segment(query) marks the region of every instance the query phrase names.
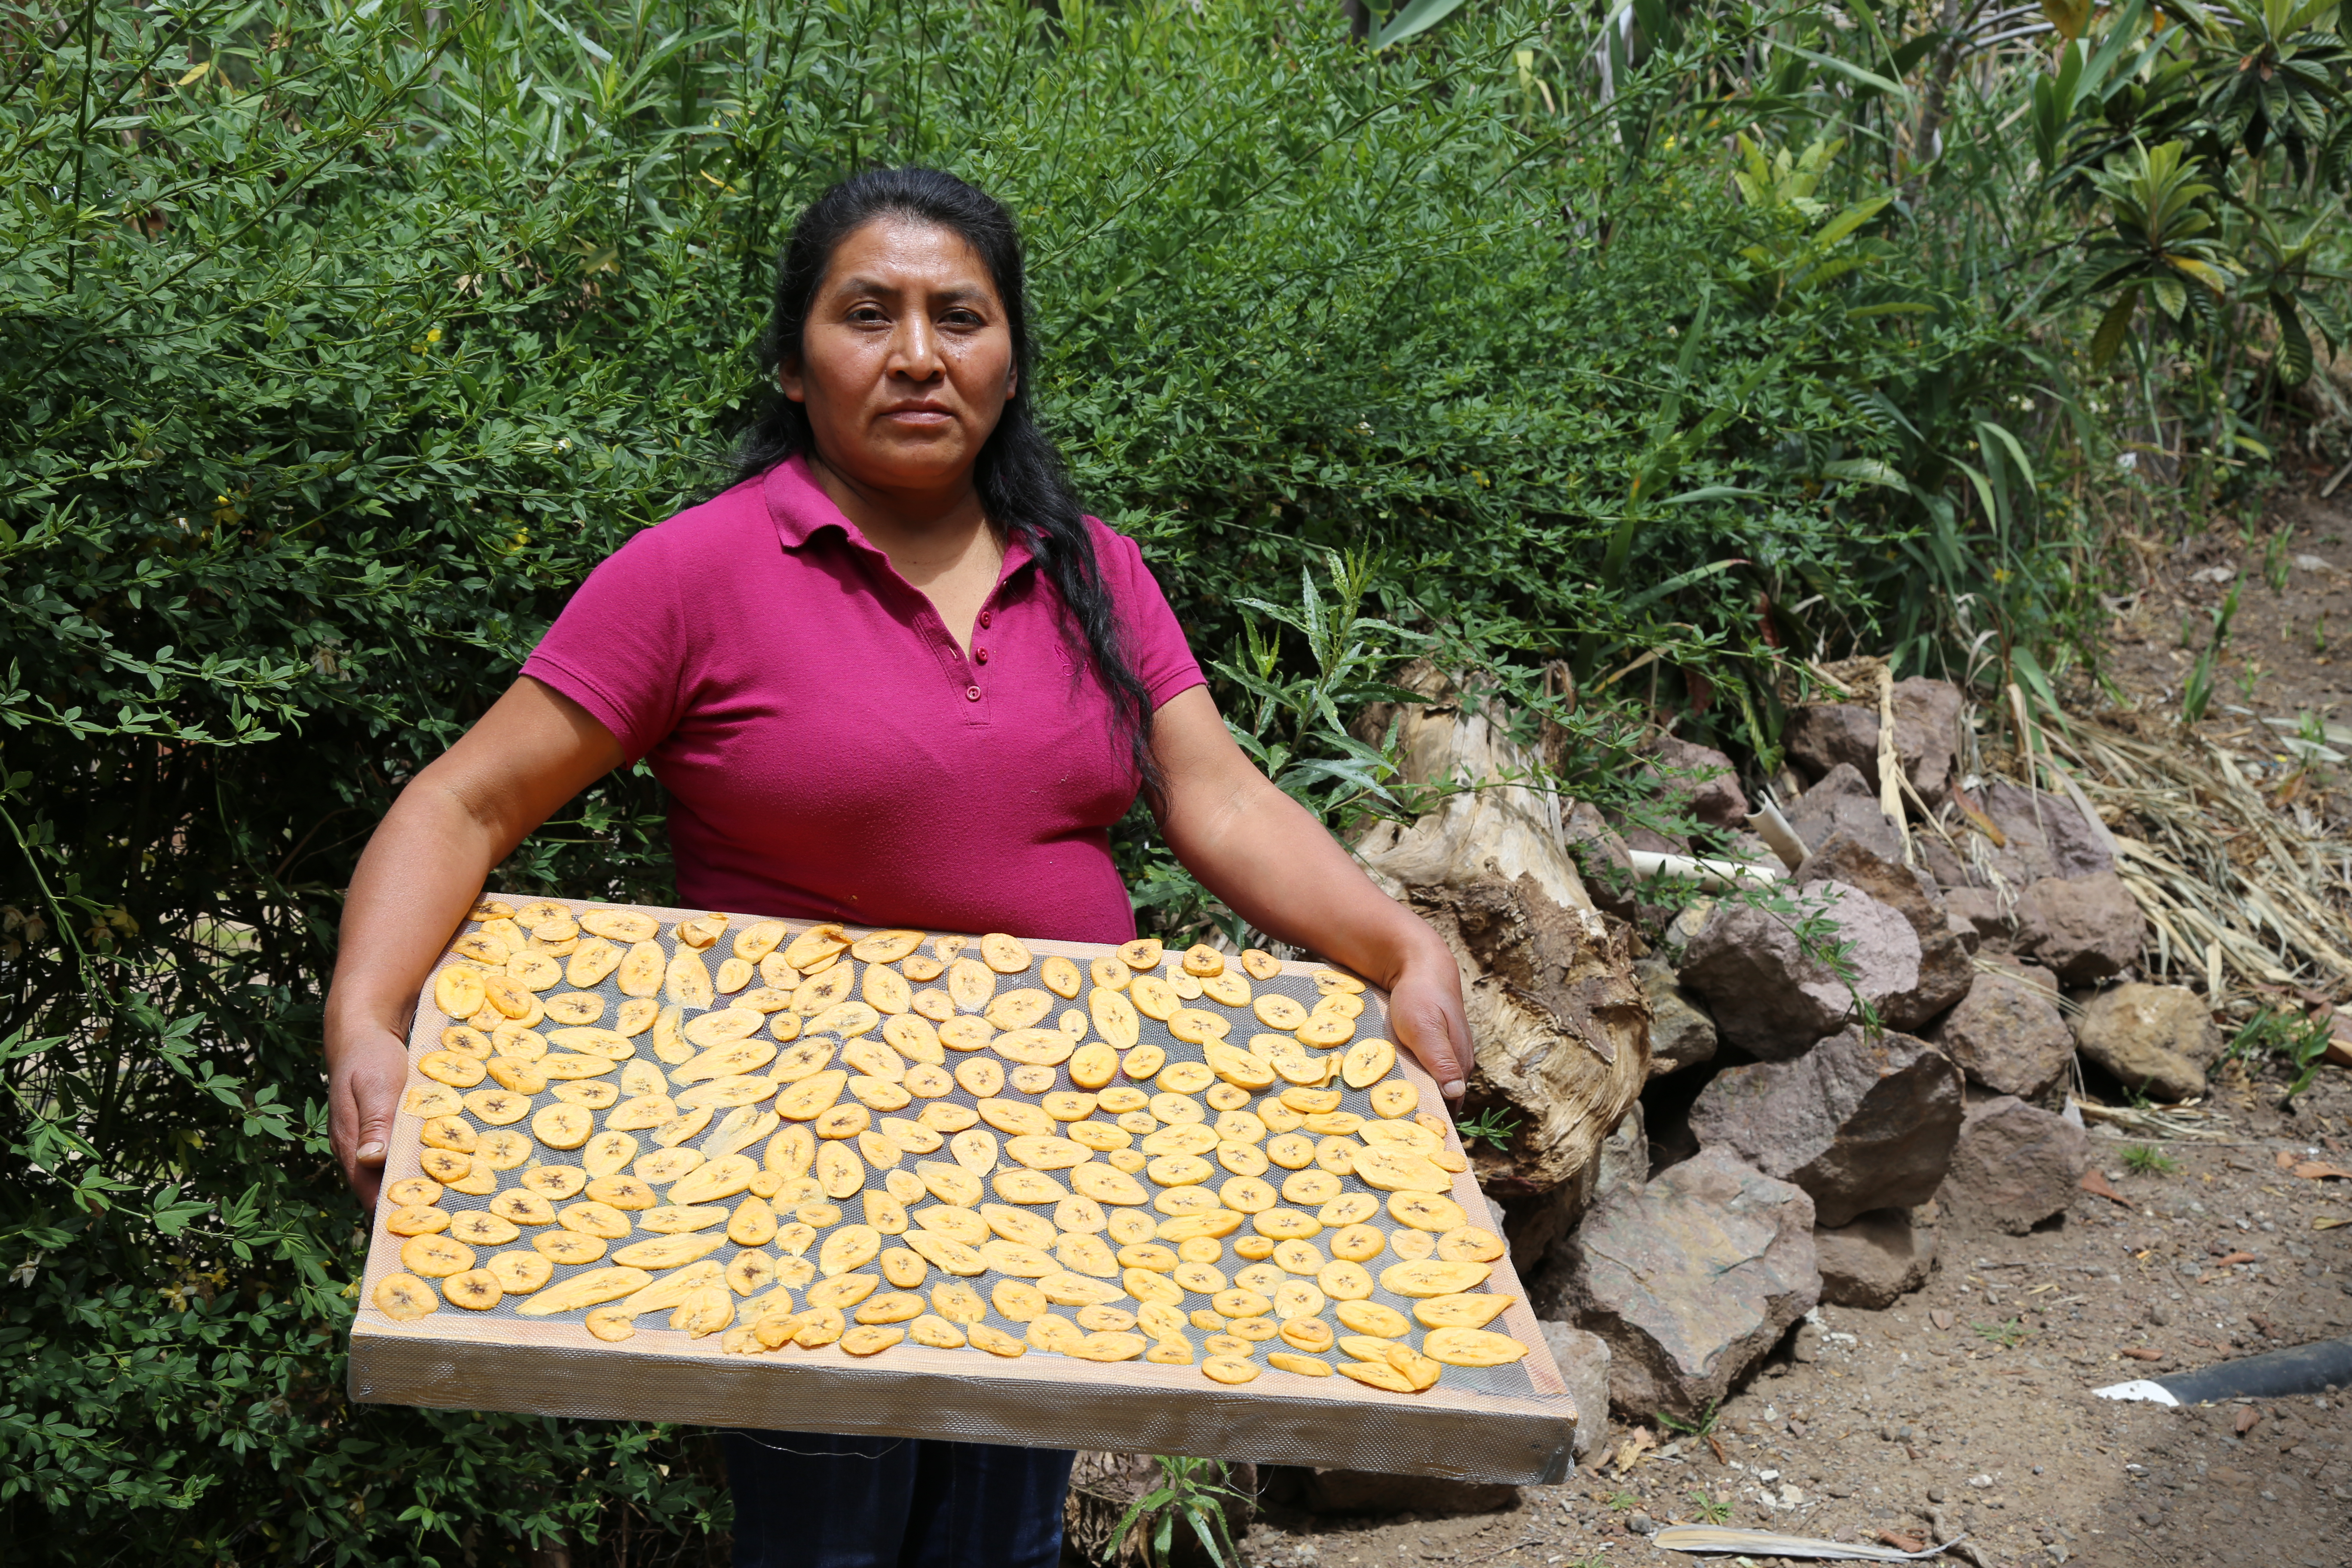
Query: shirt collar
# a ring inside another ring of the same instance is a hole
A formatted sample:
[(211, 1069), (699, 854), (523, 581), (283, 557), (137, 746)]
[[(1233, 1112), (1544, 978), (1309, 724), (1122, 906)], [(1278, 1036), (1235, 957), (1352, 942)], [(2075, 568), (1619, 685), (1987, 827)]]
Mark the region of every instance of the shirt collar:
[[(815, 479), (804, 456), (796, 455), (769, 469), (761, 481), (764, 498), (782, 546), (788, 551), (799, 551), (827, 531), (835, 531), (853, 546), (887, 562), (887, 558), (842, 511)], [(1024, 542), (1016, 537), (1009, 541), (998, 580), (1000, 584), (1033, 560)]]

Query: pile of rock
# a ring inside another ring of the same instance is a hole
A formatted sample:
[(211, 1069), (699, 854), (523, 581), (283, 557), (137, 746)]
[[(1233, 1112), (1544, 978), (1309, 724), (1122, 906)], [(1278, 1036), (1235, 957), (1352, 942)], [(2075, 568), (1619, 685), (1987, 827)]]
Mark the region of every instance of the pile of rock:
[[(1408, 826), (1378, 825), (1356, 847), (1376, 879), (1437, 925), (1459, 963), (1478, 1053), (1464, 1115), (1497, 1112), (1513, 1132), (1471, 1152), (1586, 1422), (1577, 1450), (1589, 1458), (1604, 1439), (1603, 1404), (1630, 1417), (1696, 1414), (1756, 1368), (1819, 1302), (1883, 1308), (1927, 1283), (1939, 1232), (2028, 1229), (2063, 1212), (2089, 1163), (2087, 1139), (2065, 1101), (2077, 1054), (2133, 1089), (2172, 1099), (2199, 1092), (2218, 1045), (2200, 995), (2129, 982), (2146, 932), (2104, 827), (2063, 796), (1963, 776), (1963, 701), (1948, 683), (1911, 679), (1892, 688), (1892, 776), (1883, 776), (1877, 700), (1810, 705), (1794, 714), (1787, 752), (1798, 776), (1780, 809), (1797, 839), (1777, 901), (1731, 894), (1682, 907), (1633, 875), (1633, 850), (1744, 858), (1778, 868), (1727, 757), (1672, 738), (1653, 744), (1648, 784), (1699, 825), (1695, 844), (1519, 786), (1547, 742), (1523, 749), (1486, 694), (1419, 665), (1399, 679), (1423, 700), (1366, 713), (1357, 729), (1370, 740), (1399, 734), (1407, 783), (1486, 781)], [(1309, 1505), (1338, 1508), (1349, 1477), (1301, 1480)], [(1881, 807), (1897, 797), (1909, 803), (1907, 822)]]
[[(2025, 1231), (2063, 1212), (2089, 1163), (2088, 1139), (2066, 1103), (2077, 1054), (2132, 1089), (2169, 1100), (2198, 1094), (2219, 1046), (2202, 997), (2183, 989), (2129, 983), (2147, 931), (2104, 827), (2064, 796), (1961, 776), (1963, 701), (1950, 684), (1915, 679), (1892, 689), (1894, 779), (1883, 777), (1877, 701), (1809, 705), (1793, 716), (1787, 752), (1804, 785), (1781, 809), (1801, 848), (1774, 900), (1727, 897), (1670, 915), (1624, 874), (1627, 847), (1763, 858), (1727, 758), (1682, 742), (1658, 747), (1659, 789), (1715, 830), (1711, 845), (1616, 834), (1588, 807), (1566, 812), (1562, 830), (1601, 908), (1636, 925), (1650, 951), (1635, 970), (1652, 1013), (1649, 1090), (1628, 1124), (1651, 1151), (1649, 1173), (1605, 1172), (1562, 1200), (1581, 1205), (1529, 1278), (1539, 1312), (1598, 1336), (1609, 1348), (1612, 1404), (1629, 1416), (1696, 1412), (1756, 1365), (1817, 1301), (1881, 1308), (1927, 1283), (1938, 1230)], [(1882, 810), (1895, 796), (1910, 803), (1906, 821)]]

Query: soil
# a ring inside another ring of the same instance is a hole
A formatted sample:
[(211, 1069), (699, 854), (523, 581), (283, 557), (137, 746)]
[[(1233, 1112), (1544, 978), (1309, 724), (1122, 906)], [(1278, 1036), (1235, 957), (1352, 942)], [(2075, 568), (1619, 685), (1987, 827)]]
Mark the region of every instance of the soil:
[[(1497, 1512), (1318, 1518), (1270, 1501), (1243, 1543), (1244, 1562), (1277, 1568), (1427, 1563), (1537, 1565), (1700, 1561), (1658, 1552), (1643, 1533), (1667, 1522), (1706, 1522), (1850, 1542), (1936, 1543), (1937, 1515), (1990, 1565), (2352, 1565), (2352, 1392), (2174, 1409), (2097, 1399), (2094, 1388), (2352, 1332), (2352, 1180), (2295, 1178), (2284, 1168), (2312, 1158), (2352, 1166), (2352, 1073), (2331, 1068), (2292, 1109), (2281, 1109), (2282, 1079), (2230, 1067), (2218, 1075), (2207, 1108), (2221, 1141), (2147, 1142), (2094, 1130), (2096, 1164), (2126, 1203), (2079, 1192), (2066, 1214), (2024, 1237), (1938, 1235), (1938, 1267), (1927, 1289), (1882, 1311), (1825, 1307), (1722, 1405), (1707, 1439), (1635, 1421), (1612, 1424), (1612, 1453), (1639, 1431), (1658, 1443), (1626, 1466), (1582, 1469), (1563, 1485), (1527, 1488)], [(2176, 712), (2194, 651), (2180, 647), (2185, 618), (2199, 647), (2231, 579), (2243, 578), (2204, 732), (2289, 776), (2298, 771), (2264, 718), (2352, 724), (2352, 505), (2350, 486), (2336, 504), (2293, 497), (2273, 505), (2283, 543), (2212, 534), (2174, 551), (2148, 549), (2146, 589), (2117, 605), (2109, 676), (2127, 703)], [(2172, 1167), (2134, 1172), (2126, 1160), (2136, 1143)], [(2303, 805), (2328, 812), (2324, 770)], [(2265, 555), (2286, 569), (2283, 591), (2265, 580)]]

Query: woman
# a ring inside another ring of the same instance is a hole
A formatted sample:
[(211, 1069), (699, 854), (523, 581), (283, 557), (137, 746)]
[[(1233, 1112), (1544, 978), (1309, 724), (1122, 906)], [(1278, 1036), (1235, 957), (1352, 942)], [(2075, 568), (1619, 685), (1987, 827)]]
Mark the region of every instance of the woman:
[[(501, 700), (400, 795), (361, 859), (347, 900), (326, 1026), (334, 1146), (362, 1201), (373, 1202), (405, 1061), (404, 1037), (418, 987), (489, 872), (553, 811), (609, 770), (648, 757), (667, 790), (681, 903), (736, 912), (1114, 943), (1134, 936), (1132, 910), (1109, 855), (1108, 831), (1143, 790), (1171, 848), (1204, 886), (1259, 929), (1352, 968), (1391, 992), (1392, 1030), (1454, 1098), (1471, 1058), (1454, 963), (1433, 931), (1376, 889), (1313, 817), (1265, 781), (1234, 743), (1138, 547), (1079, 510), (1024, 396), (1031, 357), (1019, 243), (1010, 215), (984, 193), (937, 171), (868, 172), (835, 185), (801, 216), (783, 258), (763, 360), (778, 391), (744, 445), (741, 483), (634, 538), (590, 575)], [(950, 1442), (730, 1434), (738, 1564), (1049, 1564), (1055, 1560), (1069, 1454)]]

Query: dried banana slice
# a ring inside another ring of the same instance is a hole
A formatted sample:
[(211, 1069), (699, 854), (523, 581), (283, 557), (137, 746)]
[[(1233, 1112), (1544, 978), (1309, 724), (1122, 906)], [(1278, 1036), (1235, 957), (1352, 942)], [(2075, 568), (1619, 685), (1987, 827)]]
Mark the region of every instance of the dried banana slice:
[(1259, 994), (1251, 1004), (1254, 1015), (1269, 1028), (1287, 1032), (1300, 1028), (1309, 1019), (1307, 1009), (1293, 998), (1276, 993)]
[(487, 999), (485, 972), (470, 963), (450, 963), (436, 973), (433, 989), (436, 1005), (446, 1016), (454, 1019), (468, 1018), (482, 1008)]
[(1181, 1005), (1183, 1000), (1168, 982), (1154, 976), (1138, 973), (1125, 994), (1138, 1013), (1162, 1021), (1168, 1020)]
[(1423, 1259), (1393, 1264), (1380, 1273), (1380, 1287), (1394, 1295), (1421, 1299), (1460, 1294), (1476, 1289), (1493, 1272), (1489, 1265), (1475, 1262)]
[(451, 1304), (468, 1310), (486, 1311), (498, 1306), (503, 1299), (505, 1292), (497, 1276), (486, 1268), (476, 1268), (448, 1277), (442, 1281), (442, 1294)]
[(1341, 1079), (1350, 1089), (1367, 1089), (1387, 1076), (1395, 1065), (1396, 1050), (1391, 1042), (1377, 1037), (1366, 1037), (1352, 1045), (1344, 1057), (1341, 1068)]
[(1119, 947), (1117, 951), (1117, 957), (1131, 970), (1140, 972), (1156, 968), (1161, 962), (1164, 955), (1163, 944), (1157, 939), (1137, 939)]
[(723, 1232), (706, 1232), (661, 1237), (632, 1243), (612, 1252), (614, 1264), (646, 1269), (669, 1269), (694, 1262), (727, 1244)]
[(1253, 998), (1253, 989), (1246, 979), (1238, 973), (1228, 971), (1216, 976), (1203, 978), (1201, 983), (1203, 995), (1225, 1006), (1238, 1008), (1250, 1005)]
[(852, 1000), (851, 994), (856, 978), (854, 967), (845, 963), (819, 972), (802, 983), (793, 992), (792, 1011), (812, 1019)]
[(1067, 1188), (1051, 1177), (1036, 1171), (999, 1169), (991, 1178), (991, 1185), (1000, 1197), (1010, 1203), (1033, 1205), (1056, 1203), (1071, 1194)]
[(1508, 1249), (1502, 1239), (1492, 1232), (1478, 1226), (1466, 1226), (1440, 1235), (1435, 1256), (1444, 1260), (1490, 1263), (1499, 1260)]
[(1255, 1361), (1231, 1356), (1213, 1356), (1201, 1363), (1203, 1374), (1212, 1380), (1226, 1385), (1240, 1385), (1254, 1381), (1260, 1373), (1260, 1368)]
[(965, 1277), (978, 1276), (987, 1271), (989, 1265), (978, 1247), (940, 1232), (928, 1230), (908, 1230), (903, 1238), (906, 1247), (930, 1264), (950, 1274)]
[(971, 1286), (960, 1280), (950, 1280), (934, 1287), (931, 1293), (931, 1302), (934, 1311), (941, 1318), (953, 1324), (966, 1327), (984, 1321), (988, 1311), (987, 1303)]
[(439, 1234), (411, 1236), (400, 1248), (401, 1266), (412, 1274), (432, 1279), (442, 1279), (475, 1268), (476, 1254), (472, 1248)]
[(865, 963), (881, 964), (897, 963), (914, 952), (923, 939), (924, 932), (905, 928), (874, 931), (849, 945), (848, 950), (852, 957)]
[(1127, 1206), (1140, 1205), (1148, 1200), (1149, 1193), (1133, 1176), (1103, 1164), (1091, 1162), (1073, 1168), (1069, 1176), (1070, 1185), (1086, 1197), (1101, 1204)]
[(812, 926), (793, 938), (781, 954), (783, 963), (794, 969), (806, 973), (832, 961), (854, 945), (844, 928), (837, 923), (824, 922)]
[(1423, 1352), (1427, 1358), (1446, 1364), (1465, 1367), (1500, 1366), (1523, 1359), (1528, 1352), (1528, 1346), (1506, 1335), (1471, 1327), (1449, 1326), (1433, 1330), (1423, 1339)]
[(1097, 985), (1088, 992), (1088, 1009), (1096, 1030), (1112, 1048), (1123, 1051), (1135, 1047), (1139, 1038), (1139, 1020), (1137, 1010), (1129, 996), (1121, 991)]
[(943, 1204), (970, 1209), (981, 1202), (984, 1192), (980, 1177), (958, 1165), (937, 1162), (919, 1162), (915, 1173), (929, 1193)]
[(1307, 1021), (1293, 1031), (1294, 1037), (1303, 1044), (1319, 1048), (1330, 1048), (1345, 1044), (1353, 1037), (1356, 1027), (1355, 1019), (1328, 1015), (1311, 1015)]
[(1122, 1070), (1129, 1078), (1140, 1081), (1154, 1079), (1162, 1068), (1166, 1057), (1164, 1049), (1157, 1045), (1139, 1045), (1127, 1052), (1122, 1059)]
[(640, 940), (632, 943), (615, 967), (614, 984), (625, 996), (650, 998), (661, 991), (667, 964), (660, 947), (651, 940)]
[(430, 1079), (457, 1089), (469, 1089), (480, 1083), (488, 1071), (483, 1059), (454, 1052), (437, 1050), (424, 1054), (417, 1061), (418, 1070)]
[(978, 946), (982, 960), (991, 970), (1002, 974), (1013, 974), (1025, 972), (1034, 961), (1031, 952), (1023, 942), (1009, 935), (999, 932), (984, 934), (980, 938)]
[(1011, 1031), (1027, 1029), (1036, 1026), (1052, 1009), (1055, 998), (1045, 991), (1025, 987), (998, 994), (988, 1002), (983, 1013), (988, 1022), (1000, 1030)]
[(388, 1275), (380, 1281), (372, 1299), (378, 1310), (395, 1321), (413, 1321), (429, 1315), (436, 1310), (439, 1303), (437, 1295), (426, 1281), (412, 1274), (397, 1272)]
[(1007, 1035), (999, 1035), (988, 1042), (988, 1047), (1011, 1063), (1020, 1063), (1027, 1068), (1055, 1068), (1070, 1059), (1070, 1053), (1077, 1050), (1077, 1042), (1063, 1030), (1013, 1030)]
[(950, 965), (947, 974), (947, 988), (950, 997), (960, 1009), (976, 1011), (984, 1008), (995, 994), (998, 972), (989, 966), (968, 958), (959, 958)]
[(516, 1309), (519, 1314), (537, 1317), (602, 1305), (629, 1296), (652, 1282), (652, 1276), (645, 1268), (632, 1266), (614, 1266), (588, 1271), (537, 1293)]
[(1421, 1192), (1441, 1194), (1452, 1190), (1453, 1177), (1423, 1155), (1359, 1145), (1352, 1155), (1352, 1173), (1368, 1186), (1385, 1192)]
[(846, 1085), (850, 1075), (845, 1070), (836, 1068), (822, 1071), (791, 1083), (776, 1093), (773, 1107), (777, 1114), (786, 1120), (804, 1121), (813, 1120), (836, 1102)]

